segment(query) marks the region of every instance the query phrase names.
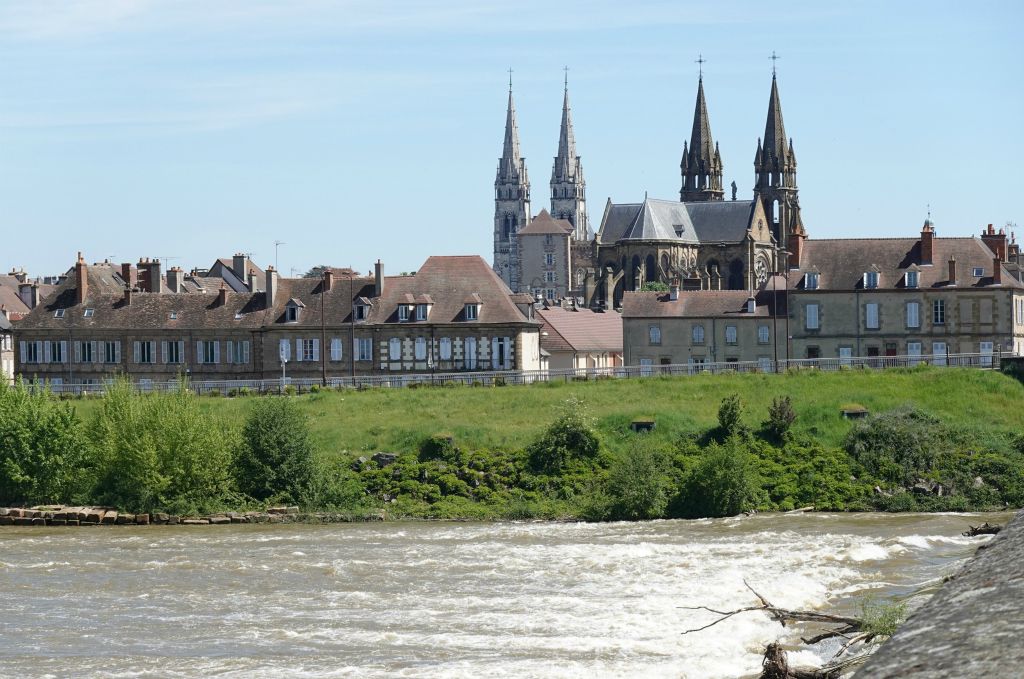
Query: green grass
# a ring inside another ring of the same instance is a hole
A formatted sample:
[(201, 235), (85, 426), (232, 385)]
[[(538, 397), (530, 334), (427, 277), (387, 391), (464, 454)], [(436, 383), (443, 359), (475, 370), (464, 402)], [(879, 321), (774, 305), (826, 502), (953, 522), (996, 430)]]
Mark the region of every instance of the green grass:
[[(574, 394), (585, 402), (609, 450), (623, 450), (635, 435), (628, 430), (631, 420), (654, 417), (658, 428), (648, 436), (661, 441), (674, 440), (681, 432), (706, 430), (716, 424), (719, 404), (724, 397), (737, 392), (745, 404), (744, 422), (756, 430), (775, 396), (789, 396), (798, 415), (793, 430), (809, 434), (826, 446), (838, 446), (853, 423), (841, 417), (842, 406), (857, 402), (876, 414), (911, 402), (950, 425), (976, 431), (980, 434), (1024, 429), (1024, 384), (996, 372), (965, 369), (919, 367), (881, 371), (850, 370), (837, 373), (803, 371), (780, 375), (750, 374), (707, 375), (543, 384), (524, 386), (431, 388), (329, 391), (295, 397), (311, 420), (314, 439), (328, 455), (386, 450), (401, 452), (414, 451), (425, 437), (441, 432), (451, 433), (459, 445), (471, 449), (516, 449), (524, 447), (552, 421), (559, 406)], [(203, 407), (240, 425), (252, 397), (233, 398), (203, 398)], [(98, 403), (94, 399), (76, 402), (77, 411), (88, 420)]]

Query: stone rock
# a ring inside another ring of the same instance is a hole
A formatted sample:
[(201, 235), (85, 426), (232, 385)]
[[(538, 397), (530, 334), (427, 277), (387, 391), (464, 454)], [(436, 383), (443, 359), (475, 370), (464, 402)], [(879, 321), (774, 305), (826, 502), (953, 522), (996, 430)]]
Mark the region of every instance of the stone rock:
[(0, 517), (4, 517), (8, 516), (11, 510), (7, 508), (0, 508)]
[(354, 471), (361, 471), (363, 467), (369, 460), (364, 456), (360, 456), (352, 462), (351, 467)]
[(112, 510), (110, 511), (106, 511), (103, 516), (101, 522), (103, 524), (112, 525), (116, 523), (119, 515), (117, 511)]
[(176, 515), (168, 515), (167, 524), (170, 525), (176, 525), (180, 523), (180, 517)]
[(165, 513), (160, 512), (152, 514), (151, 519), (153, 523), (160, 524), (166, 524), (169, 519), (169, 515)]
[(100, 510), (91, 509), (85, 513), (84, 521), (97, 524), (101, 522), (104, 512)]
[(231, 524), (231, 518), (226, 516), (212, 516), (207, 519), (210, 524), (220, 525), (221, 524)]
[(130, 523), (134, 521), (134, 516), (132, 515), (118, 514), (114, 522), (118, 525), (122, 525)]
[(46, 525), (46, 519), (40, 516), (38, 516), (31, 519), (32, 525)]
[(248, 523), (248, 517), (243, 516), (239, 516), (230, 516), (229, 518), (231, 523)]
[(0, 525), (14, 525), (15, 521), (15, 517), (8, 515), (0, 515)]
[(181, 521), (181, 524), (186, 525), (208, 525), (210, 520), (204, 519), (185, 519)]
[(66, 520), (66, 525), (71, 526), (76, 526), (80, 525), (80, 522), (76, 519), (70, 519), (70, 518)]
[(135, 515), (135, 523), (139, 525), (148, 525), (150, 522), (150, 517), (148, 513), (143, 514), (139, 514)]
[(68, 522), (64, 519), (51, 519), (46, 523), (53, 526), (66, 526)]
[(979, 477), (975, 477), (972, 483), (972, 488), (977, 489), (984, 487), (986, 485), (982, 477), (978, 476)]
[(381, 469), (395, 463), (399, 457), (399, 454), (385, 452), (381, 451), (374, 454), (371, 458)]

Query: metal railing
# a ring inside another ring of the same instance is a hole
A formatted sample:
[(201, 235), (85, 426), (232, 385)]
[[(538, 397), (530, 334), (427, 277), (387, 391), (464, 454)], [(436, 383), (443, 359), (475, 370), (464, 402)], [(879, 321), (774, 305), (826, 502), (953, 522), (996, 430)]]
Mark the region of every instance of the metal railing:
[[(356, 389), (461, 386), (495, 386), (611, 379), (651, 378), (667, 376), (687, 376), (700, 374), (755, 373), (781, 373), (791, 370), (816, 370), (830, 372), (849, 370), (876, 370), (913, 367), (921, 365), (983, 369), (999, 369), (1003, 355), (996, 353), (952, 354), (851, 357), (780, 360), (738, 361), (645, 365), (539, 371), (489, 371), (446, 373), (394, 373), (349, 377), (328, 377), (326, 387)], [(187, 382), (188, 388), (196, 393), (225, 395), (305, 392), (324, 387), (321, 378), (286, 378), (281, 379), (204, 380)], [(48, 388), (54, 393), (87, 394), (102, 394), (111, 380), (99, 383), (87, 384), (49, 384)], [(176, 391), (180, 386), (180, 381), (157, 381), (139, 380), (135, 386), (141, 392)]]

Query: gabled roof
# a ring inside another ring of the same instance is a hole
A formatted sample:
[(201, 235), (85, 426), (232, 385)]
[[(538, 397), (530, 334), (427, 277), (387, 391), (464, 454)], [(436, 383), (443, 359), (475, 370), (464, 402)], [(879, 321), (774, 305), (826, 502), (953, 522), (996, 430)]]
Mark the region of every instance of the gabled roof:
[[(818, 290), (854, 290), (863, 288), (863, 274), (876, 265), (880, 277), (878, 289), (904, 288), (904, 272), (916, 268), (919, 272), (918, 288), (941, 288), (949, 285), (948, 262), (951, 257), (956, 260), (957, 288), (987, 287), (993, 284), (993, 253), (981, 239), (966, 237), (941, 238), (933, 237), (932, 265), (921, 265), (921, 244), (919, 238), (835, 239), (806, 240), (803, 245), (799, 270), (791, 270), (789, 277), (790, 288), (803, 289), (803, 272), (820, 271)], [(1004, 265), (1001, 280), (1002, 287), (1024, 288), (1023, 284), (1011, 275)], [(983, 269), (982, 277), (972, 276), (975, 268)]]
[(573, 230), (573, 226), (566, 220), (558, 219), (554, 219), (546, 209), (542, 209), (540, 213), (535, 217), (531, 221), (528, 225), (518, 232), (518, 236), (529, 235), (552, 234), (562, 236), (568, 236)]
[(623, 348), (622, 317), (615, 311), (601, 312), (583, 308), (573, 310), (560, 307), (537, 309), (537, 315), (542, 324), (540, 345), (549, 351), (608, 352), (622, 353)]

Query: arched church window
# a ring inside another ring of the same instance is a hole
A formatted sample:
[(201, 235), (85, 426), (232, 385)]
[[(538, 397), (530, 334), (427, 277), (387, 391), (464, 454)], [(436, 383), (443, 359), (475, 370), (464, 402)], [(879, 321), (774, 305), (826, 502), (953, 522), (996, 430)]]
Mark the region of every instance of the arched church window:
[(632, 259), (632, 265), (629, 270), (630, 290), (635, 290), (639, 287), (638, 283), (638, 279), (641, 272), (641, 260), (638, 255), (634, 255)]
[(773, 223), (779, 223), (780, 217), (779, 200), (774, 200), (772, 205), (773, 219)]
[(655, 281), (659, 279), (656, 268), (655, 259), (653, 253), (646, 256), (645, 267), (645, 274), (644, 278), (645, 282)]
[(728, 288), (732, 290), (741, 290), (745, 288), (744, 281), (744, 264), (742, 260), (738, 259), (733, 259), (729, 265), (729, 269)]

